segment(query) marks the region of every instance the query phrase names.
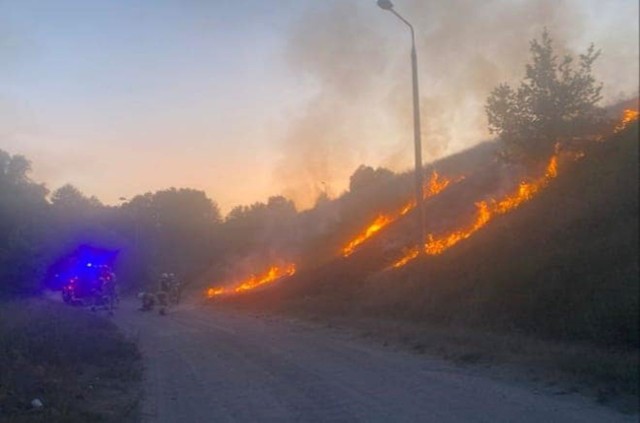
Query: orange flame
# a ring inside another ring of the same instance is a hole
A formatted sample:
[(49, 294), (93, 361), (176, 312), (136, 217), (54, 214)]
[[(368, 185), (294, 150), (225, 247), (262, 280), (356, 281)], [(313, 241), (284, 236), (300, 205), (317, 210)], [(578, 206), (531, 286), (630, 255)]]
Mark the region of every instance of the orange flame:
[[(551, 180), (557, 177), (558, 172), (557, 165), (558, 158), (555, 154), (548, 162), (544, 175), (534, 181), (521, 183), (515, 192), (499, 200), (495, 200), (483, 201), (476, 203), (476, 216), (473, 222), (469, 227), (446, 234), (435, 238), (432, 234), (428, 235), (426, 244), (423, 246), (425, 254), (430, 255), (438, 255), (455, 245), (461, 241), (467, 239), (480, 229), (485, 226), (496, 216), (510, 212), (529, 200), (548, 185)], [(420, 250), (416, 247), (407, 252), (402, 258), (392, 264), (393, 269), (403, 266), (415, 258), (420, 254)]]
[(417, 247), (413, 247), (413, 248), (406, 250), (404, 256), (399, 260), (392, 265), (393, 268), (398, 268), (403, 266), (409, 262), (417, 257), (420, 253), (420, 249)]
[(614, 129), (614, 133), (619, 133), (625, 129), (634, 122), (639, 119), (640, 115), (639, 110), (629, 109), (625, 109), (623, 112), (622, 117), (620, 121)]
[(212, 298), (216, 296), (224, 294), (226, 292), (225, 288), (221, 287), (217, 287), (215, 288), (209, 288), (206, 292), (207, 299), (208, 298)]
[[(416, 207), (416, 202), (413, 200), (406, 204), (398, 211), (394, 213), (378, 215), (375, 220), (345, 246), (342, 250), (343, 257), (349, 257), (355, 250), (355, 249), (388, 225), (409, 212)], [(434, 171), (429, 180), (423, 185), (423, 197), (426, 199), (435, 196), (447, 188), (452, 182), (450, 179), (440, 177), (438, 173)], [(462, 177), (457, 179), (453, 182), (458, 182)]]
[(284, 266), (272, 265), (267, 271), (260, 275), (252, 275), (248, 278), (237, 283), (230, 287), (214, 287), (207, 289), (206, 294), (207, 298), (213, 298), (225, 294), (240, 293), (252, 290), (256, 288), (273, 282), (281, 278), (294, 275), (296, 271), (296, 264), (290, 263)]

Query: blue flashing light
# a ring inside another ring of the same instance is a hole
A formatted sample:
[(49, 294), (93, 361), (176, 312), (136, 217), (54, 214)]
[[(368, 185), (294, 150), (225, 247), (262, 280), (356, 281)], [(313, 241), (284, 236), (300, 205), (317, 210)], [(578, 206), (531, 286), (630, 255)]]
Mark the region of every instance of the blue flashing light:
[(118, 250), (109, 250), (97, 247), (86, 245), (81, 245), (68, 253), (62, 256), (48, 267), (46, 284), (53, 289), (59, 289), (73, 279), (78, 279), (79, 283), (85, 284), (90, 283), (98, 279), (100, 270), (104, 266), (111, 267), (115, 264), (118, 254)]

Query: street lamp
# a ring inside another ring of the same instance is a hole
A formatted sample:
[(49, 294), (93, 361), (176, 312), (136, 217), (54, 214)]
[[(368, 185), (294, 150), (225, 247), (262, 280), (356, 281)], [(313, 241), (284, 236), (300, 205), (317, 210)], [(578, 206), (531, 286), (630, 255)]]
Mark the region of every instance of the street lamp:
[(377, 5), (384, 10), (391, 12), (410, 28), (412, 45), (411, 55), (412, 69), (413, 93), (414, 134), (415, 160), (415, 191), (418, 225), (419, 247), (425, 242), (424, 214), (423, 193), (423, 175), (422, 158), (421, 135), (419, 92), (417, 65), (417, 60), (415, 44), (415, 34), (413, 26), (403, 17), (394, 10), (391, 0), (378, 0)]

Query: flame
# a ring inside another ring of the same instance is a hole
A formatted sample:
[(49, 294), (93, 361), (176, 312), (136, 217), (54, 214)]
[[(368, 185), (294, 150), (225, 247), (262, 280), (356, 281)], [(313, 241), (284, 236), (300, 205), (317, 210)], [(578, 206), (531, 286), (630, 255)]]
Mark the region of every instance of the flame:
[(624, 109), (621, 119), (618, 123), (614, 129), (614, 133), (619, 133), (625, 129), (634, 122), (639, 119), (640, 115), (639, 110), (629, 109)]
[(208, 298), (212, 298), (216, 296), (224, 294), (226, 292), (225, 288), (221, 287), (217, 287), (215, 288), (209, 288), (206, 292), (207, 299)]
[[(543, 175), (534, 181), (521, 183), (516, 191), (499, 200), (493, 199), (476, 203), (476, 215), (474, 221), (469, 227), (436, 237), (431, 234), (427, 235), (427, 241), (424, 245), (424, 252), (428, 255), (438, 255), (462, 241), (469, 238), (477, 231), (486, 225), (495, 217), (512, 211), (531, 199), (548, 185), (550, 181), (556, 178), (558, 174), (558, 153), (550, 158)], [(614, 130), (615, 134), (620, 132), (639, 119), (640, 113), (633, 109), (626, 109)], [(404, 256), (390, 266), (394, 268), (403, 266), (420, 254), (420, 250), (416, 247), (405, 252)], [(578, 160), (584, 156), (584, 152), (574, 152), (571, 158)]]
[[(548, 185), (550, 181), (556, 178), (558, 173), (558, 156), (554, 155), (550, 159), (542, 176), (532, 182), (521, 182), (516, 191), (501, 199), (476, 202), (476, 214), (473, 223), (466, 228), (436, 237), (432, 234), (428, 234), (427, 241), (422, 248), (426, 255), (438, 255), (462, 241), (469, 238), (477, 231), (485, 226), (495, 217), (512, 211), (531, 199)], [(392, 268), (399, 268), (420, 255), (420, 250), (415, 247), (410, 250), (400, 259), (392, 264)]]
[(394, 268), (398, 268), (403, 266), (409, 262), (410, 261), (416, 258), (420, 253), (420, 249), (417, 247), (413, 247), (413, 248), (406, 250), (404, 256), (399, 260), (395, 262), (392, 266)]
[[(445, 178), (441, 177), (436, 171), (433, 171), (431, 176), (428, 182), (424, 184), (423, 189), (423, 198), (427, 199), (434, 196), (438, 194), (448, 187), (452, 182), (450, 179)], [(462, 177), (455, 180), (457, 182), (462, 179)]]
[(207, 289), (206, 294), (207, 298), (213, 298), (225, 294), (240, 293), (252, 290), (256, 288), (273, 282), (281, 278), (294, 275), (296, 271), (296, 266), (294, 263), (290, 263), (283, 266), (273, 265), (265, 272), (259, 275), (252, 275), (246, 279), (238, 282), (230, 287), (214, 287)]
[[(372, 223), (371, 223), (344, 247), (343, 246), (342, 253), (343, 257), (349, 257), (355, 250), (355, 249), (388, 225), (409, 212), (417, 206), (415, 200), (411, 200), (396, 212), (388, 214), (379, 214)], [(441, 177), (438, 173), (434, 171), (429, 180), (423, 185), (423, 198), (426, 199), (437, 195), (444, 190), (453, 182), (457, 182), (463, 178), (462, 176), (454, 181)]]

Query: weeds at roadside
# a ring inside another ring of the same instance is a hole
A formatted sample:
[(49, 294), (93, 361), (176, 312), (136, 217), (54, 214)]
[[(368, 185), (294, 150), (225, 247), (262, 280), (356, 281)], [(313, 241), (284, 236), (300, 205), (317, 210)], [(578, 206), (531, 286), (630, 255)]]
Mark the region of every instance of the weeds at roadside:
[[(124, 338), (110, 321), (87, 313), (81, 310), (42, 300), (23, 300), (0, 304), (0, 419), (18, 422), (53, 422), (134, 421), (138, 400), (136, 395), (141, 377), (140, 357), (135, 345)], [(31, 403), (36, 399), (42, 402), (42, 407)]]

